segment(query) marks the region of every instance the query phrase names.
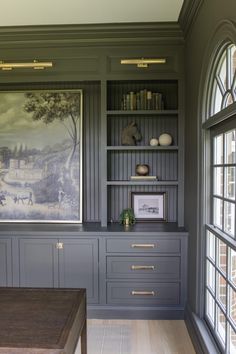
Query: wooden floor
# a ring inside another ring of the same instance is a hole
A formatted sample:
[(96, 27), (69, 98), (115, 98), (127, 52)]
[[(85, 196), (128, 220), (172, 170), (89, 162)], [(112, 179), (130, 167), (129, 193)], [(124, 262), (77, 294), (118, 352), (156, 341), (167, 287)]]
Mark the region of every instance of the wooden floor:
[[(170, 320), (152, 320), (148, 321), (140, 320), (88, 320), (88, 354), (194, 354), (195, 352), (186, 328), (184, 321)], [(77, 346), (76, 354), (80, 354), (80, 345)]]

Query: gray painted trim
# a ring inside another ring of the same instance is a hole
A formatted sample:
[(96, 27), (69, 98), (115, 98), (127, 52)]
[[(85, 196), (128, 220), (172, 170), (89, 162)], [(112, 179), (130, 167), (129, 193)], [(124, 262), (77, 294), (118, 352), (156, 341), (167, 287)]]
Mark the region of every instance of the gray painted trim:
[(215, 343), (211, 334), (206, 326), (204, 321), (197, 316), (197, 315), (193, 313), (189, 307), (187, 307), (185, 315), (185, 320), (188, 331), (194, 345), (195, 349), (198, 354), (219, 354), (221, 353)]
[(86, 46), (92, 44), (97, 46), (110, 45), (114, 45), (114, 42), (125, 42), (130, 41), (139, 43), (144, 42), (164, 42), (165, 44), (169, 42), (183, 43), (183, 33), (178, 22), (158, 22), (156, 23), (134, 23), (112, 24), (100, 24), (78, 25), (57, 25), (35, 26), (27, 26), (5, 27), (0, 27), (0, 45), (5, 45), (11, 43), (19, 43), (24, 46), (24, 42), (33, 45), (47, 42), (58, 43), (62, 43), (64, 47), (69, 44), (76, 44), (81, 43)]
[(184, 309), (182, 308), (179, 309), (173, 308), (173, 310), (169, 308), (158, 309), (151, 307), (153, 308), (147, 307), (146, 308), (136, 307), (138, 308), (125, 306), (124, 307), (118, 306), (120, 307), (110, 306), (88, 306), (88, 318), (112, 319), (146, 319), (150, 320), (163, 319), (168, 320), (166, 319), (179, 320), (184, 319)]
[(235, 102), (229, 106), (221, 111), (210, 117), (202, 126), (203, 129), (207, 129), (211, 128), (216, 125), (224, 121), (229, 119), (235, 115), (236, 113), (236, 102)]
[(192, 25), (197, 16), (199, 9), (202, 4), (204, 0), (184, 0), (183, 6), (182, 6), (178, 21), (184, 33), (184, 37), (188, 37), (187, 36)]

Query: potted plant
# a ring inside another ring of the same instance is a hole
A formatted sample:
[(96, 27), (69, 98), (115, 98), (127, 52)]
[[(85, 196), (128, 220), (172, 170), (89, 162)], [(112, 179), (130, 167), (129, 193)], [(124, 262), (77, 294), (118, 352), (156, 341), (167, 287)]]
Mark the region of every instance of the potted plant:
[(126, 225), (130, 225), (135, 223), (135, 219), (134, 212), (132, 208), (126, 208), (125, 210), (124, 208), (119, 217), (119, 219), (120, 223)]

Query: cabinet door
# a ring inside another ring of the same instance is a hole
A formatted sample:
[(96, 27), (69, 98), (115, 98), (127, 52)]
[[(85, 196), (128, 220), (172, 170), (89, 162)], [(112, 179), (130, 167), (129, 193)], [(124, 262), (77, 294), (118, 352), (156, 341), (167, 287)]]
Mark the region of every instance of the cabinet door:
[(87, 292), (87, 297), (88, 303), (98, 303), (98, 239), (61, 239), (60, 242), (63, 243), (63, 249), (59, 250), (59, 281), (60, 287), (67, 288), (86, 288)]
[(11, 239), (1, 239), (0, 242), (0, 286), (12, 286), (12, 276), (11, 257)]
[(58, 258), (57, 239), (20, 239), (20, 287), (58, 287)]

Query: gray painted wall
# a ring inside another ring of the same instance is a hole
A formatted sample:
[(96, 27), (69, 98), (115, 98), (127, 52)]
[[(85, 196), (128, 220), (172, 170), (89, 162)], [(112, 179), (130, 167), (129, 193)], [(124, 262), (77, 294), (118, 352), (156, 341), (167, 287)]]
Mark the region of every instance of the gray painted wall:
[(185, 137), (185, 226), (190, 233), (189, 242), (189, 253), (188, 257), (189, 261), (188, 270), (188, 301), (190, 306), (193, 311), (198, 312), (197, 291), (197, 278), (199, 274), (198, 253), (199, 237), (198, 224), (200, 208), (198, 199), (200, 178), (199, 177), (200, 171), (197, 164), (201, 147), (198, 138), (200, 123), (202, 118), (199, 113), (198, 108), (199, 99), (202, 95), (200, 81), (203, 64), (206, 59), (205, 56), (208, 51), (208, 47), (211, 42), (216, 29), (223, 20), (230, 20), (235, 21), (236, 8), (236, 4), (235, 0), (226, 0), (223, 2), (220, 0), (203, 0), (199, 11), (190, 28), (186, 40), (185, 54), (186, 82), (186, 108)]

